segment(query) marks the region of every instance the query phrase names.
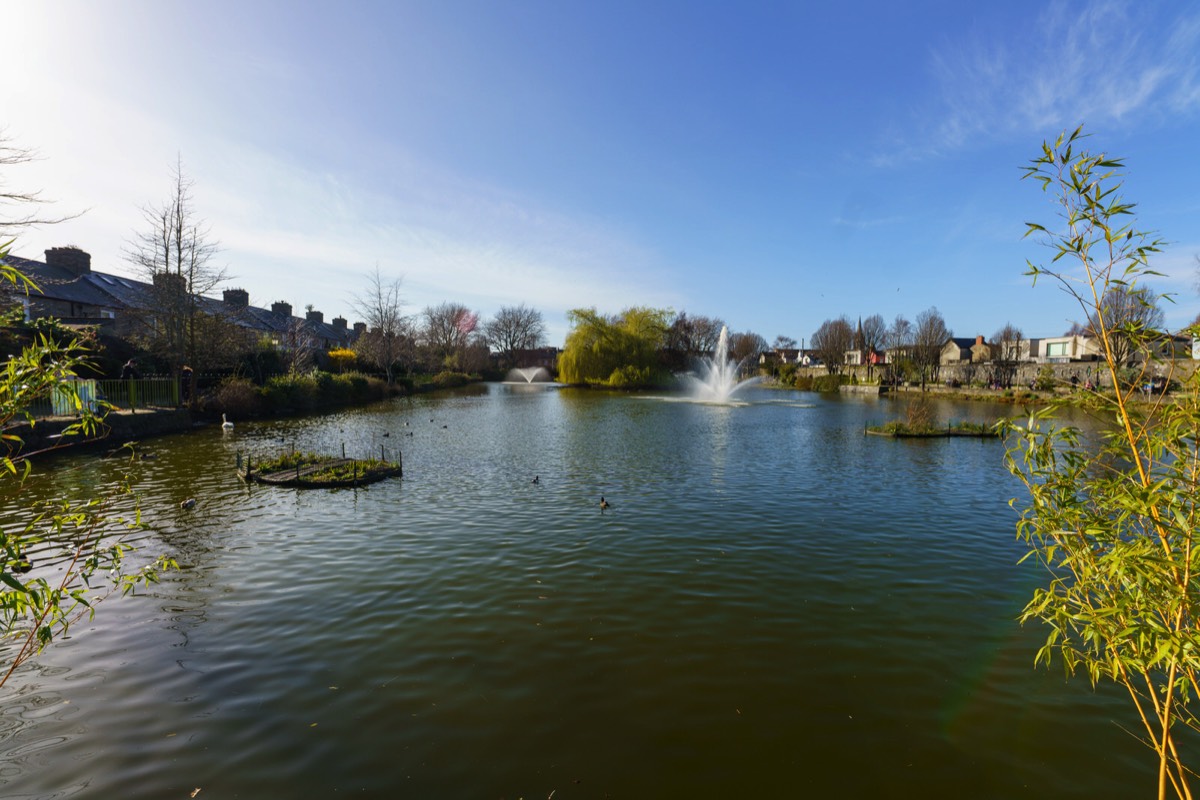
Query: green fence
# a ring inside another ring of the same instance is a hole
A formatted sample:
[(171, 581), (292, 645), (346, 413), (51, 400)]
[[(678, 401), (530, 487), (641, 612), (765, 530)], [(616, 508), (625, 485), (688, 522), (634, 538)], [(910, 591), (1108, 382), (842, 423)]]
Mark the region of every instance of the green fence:
[(178, 380), (171, 378), (142, 378), (138, 379), (95, 380), (98, 389), (96, 397), (118, 409), (134, 411), (153, 407), (162, 408), (174, 408), (180, 405), (180, 386)]

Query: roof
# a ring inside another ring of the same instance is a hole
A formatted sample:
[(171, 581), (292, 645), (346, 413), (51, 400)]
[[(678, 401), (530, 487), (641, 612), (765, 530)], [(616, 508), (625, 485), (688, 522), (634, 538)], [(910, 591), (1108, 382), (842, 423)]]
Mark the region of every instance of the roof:
[(104, 276), (109, 280), (100, 280), (100, 273), (90, 273), (80, 277), (65, 269), (50, 266), (44, 263), (9, 255), (5, 258), (6, 262), (23, 273), (36, 284), (37, 290), (31, 289), (29, 293), (50, 299), (100, 306), (118, 308), (125, 304), (108, 288), (118, 280), (125, 281), (114, 276)]
[[(151, 283), (93, 270), (79, 276), (68, 270), (39, 261), (8, 255), (5, 261), (33, 280), (39, 289), (30, 293), (46, 298), (123, 310), (153, 309), (156, 304), (155, 286)], [(299, 323), (322, 341), (348, 343), (352, 340), (353, 330), (337, 328), (326, 322), (317, 322), (253, 306), (235, 306), (217, 298), (200, 297), (200, 308), (204, 313), (225, 318), (245, 328), (272, 333), (285, 333), (293, 324)]]

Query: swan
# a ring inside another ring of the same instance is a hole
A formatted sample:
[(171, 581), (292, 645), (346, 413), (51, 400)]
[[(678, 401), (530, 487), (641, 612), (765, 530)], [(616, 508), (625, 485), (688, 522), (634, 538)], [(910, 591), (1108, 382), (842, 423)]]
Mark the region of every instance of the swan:
[(234, 423), (227, 420), (225, 412), (222, 415), (222, 429), (228, 431), (234, 429)]

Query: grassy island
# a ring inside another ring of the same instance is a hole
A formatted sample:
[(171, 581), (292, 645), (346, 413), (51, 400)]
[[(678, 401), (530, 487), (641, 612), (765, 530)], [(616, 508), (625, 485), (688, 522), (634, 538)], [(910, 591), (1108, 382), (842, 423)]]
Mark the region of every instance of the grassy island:
[(866, 433), (872, 435), (889, 436), (895, 438), (934, 438), (957, 437), (975, 437), (980, 438), (999, 437), (999, 432), (994, 425), (979, 423), (963, 422), (953, 423), (943, 427), (924, 425), (915, 426), (903, 421), (893, 421), (886, 424), (866, 427)]
[(402, 475), (402, 463), (373, 458), (356, 459), (301, 452), (293, 452), (255, 464), (248, 456), (244, 461), (239, 453), (237, 470), (239, 477), (248, 482), (300, 488), (326, 488), (355, 487)]

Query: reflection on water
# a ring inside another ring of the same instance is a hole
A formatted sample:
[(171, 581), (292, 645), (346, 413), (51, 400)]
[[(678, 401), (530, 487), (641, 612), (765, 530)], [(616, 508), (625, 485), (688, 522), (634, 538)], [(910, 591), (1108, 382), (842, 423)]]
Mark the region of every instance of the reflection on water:
[[(93, 622), (28, 666), (0, 694), (0, 784), (9, 796), (181, 797), (200, 787), (206, 797), (324, 797), (344, 793), (424, 797), (682, 797), (805, 796), (978, 797), (1141, 794), (1149, 778), (1149, 759), (1110, 719), (1131, 723), (1121, 697), (1031, 667), (1041, 633), (1013, 622), (1035, 578), (1014, 566), (1019, 554), (1007, 500), (1020, 489), (1003, 470), (999, 442), (967, 439), (902, 442), (863, 436), (863, 426), (904, 412), (891, 401), (750, 390), (744, 407), (708, 406), (568, 389), (521, 391), (493, 388), (399, 401), (320, 418), (239, 424), (231, 436), (213, 429), (147, 443), (158, 457), (139, 464), (141, 507), (154, 532), (144, 549), (174, 555), (184, 568), (139, 597), (105, 603)], [(402, 449), (406, 477), (357, 490), (310, 492), (240, 484), (232, 470), (238, 451), (262, 457), (292, 448), (341, 452), (355, 455)], [(28, 490), (45, 495), (80, 493), (115, 477), (111, 461), (63, 458)], [(943, 405), (947, 418), (986, 419), (996, 407)], [(190, 514), (177, 507), (189, 495), (200, 501)], [(10, 497), (2, 519), (19, 514)]]

